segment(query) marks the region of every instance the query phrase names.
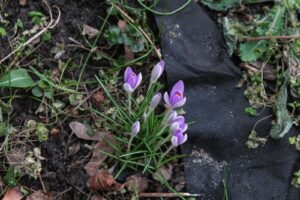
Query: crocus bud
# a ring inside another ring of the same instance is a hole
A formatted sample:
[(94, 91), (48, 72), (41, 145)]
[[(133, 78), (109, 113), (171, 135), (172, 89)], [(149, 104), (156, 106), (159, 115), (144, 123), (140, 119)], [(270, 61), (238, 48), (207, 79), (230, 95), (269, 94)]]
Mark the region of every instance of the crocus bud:
[(137, 76), (130, 67), (127, 67), (124, 74), (124, 82), (123, 87), (126, 92), (130, 94), (134, 92), (134, 91), (140, 84), (142, 80), (142, 75), (140, 72)]
[(134, 137), (135, 136), (140, 132), (140, 123), (141, 122), (137, 121), (133, 123), (131, 129), (131, 133)]
[(176, 147), (186, 142), (187, 140), (187, 134), (183, 133), (179, 128), (173, 135), (171, 139), (171, 142), (174, 147)]
[(154, 95), (150, 103), (150, 106), (149, 107), (151, 111), (155, 110), (155, 109), (158, 105), (160, 102), (162, 98), (162, 94), (160, 93), (156, 93), (158, 94)]
[(184, 105), (186, 101), (186, 97), (184, 97), (184, 85), (183, 81), (180, 80), (174, 85), (171, 91), (170, 96), (166, 91), (164, 94), (164, 99), (167, 106), (167, 107), (172, 108), (176, 108), (180, 107)]
[(164, 70), (164, 68), (165, 62), (162, 60), (156, 64), (153, 69), (151, 75), (150, 82), (153, 83), (157, 81), (160, 77), (162, 74)]

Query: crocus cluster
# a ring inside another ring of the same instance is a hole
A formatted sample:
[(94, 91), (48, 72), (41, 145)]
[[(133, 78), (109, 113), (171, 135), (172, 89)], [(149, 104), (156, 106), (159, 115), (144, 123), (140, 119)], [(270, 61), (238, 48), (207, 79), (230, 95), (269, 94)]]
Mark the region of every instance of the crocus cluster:
[[(167, 122), (164, 121), (170, 129), (171, 138), (171, 142), (174, 147), (176, 147), (184, 143), (187, 139), (187, 134), (185, 134), (186, 129), (187, 131), (188, 126), (185, 121), (184, 117), (177, 114), (176, 108), (182, 107), (186, 103), (186, 98), (184, 95), (184, 83), (180, 79), (173, 87), (170, 93), (165, 92), (163, 96), (165, 104), (167, 108)], [(124, 74), (124, 82), (123, 87), (126, 92), (130, 95), (133, 93), (140, 84), (142, 80), (142, 73), (137, 74), (128, 66)], [(162, 60), (155, 65), (152, 71), (150, 79), (150, 87), (159, 79), (162, 74), (164, 69), (165, 62)], [(149, 112), (154, 111), (161, 101), (162, 97), (162, 93), (156, 93), (152, 98), (149, 107)], [(136, 121), (132, 126), (132, 134), (135, 135), (140, 131), (140, 122)]]
[(185, 121), (185, 119), (184, 117), (177, 114), (177, 111), (174, 110), (170, 115), (167, 122), (170, 127), (170, 131), (172, 135), (171, 141), (173, 146), (176, 147), (186, 142), (187, 138), (187, 134), (184, 132), (187, 130), (188, 126)]

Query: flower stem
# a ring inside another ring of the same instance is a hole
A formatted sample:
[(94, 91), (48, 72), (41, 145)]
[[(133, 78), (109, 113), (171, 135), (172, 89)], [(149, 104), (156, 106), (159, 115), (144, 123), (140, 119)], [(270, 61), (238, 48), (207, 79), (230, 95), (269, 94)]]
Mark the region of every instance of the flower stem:
[(130, 139), (129, 140), (126, 153), (129, 153), (130, 149), (134, 136), (135, 135), (131, 135)]
[(160, 142), (155, 148), (155, 152), (156, 151), (163, 145), (169, 141), (170, 141), (171, 137), (171, 135), (168, 135), (165, 139)]
[(131, 93), (128, 93), (128, 105), (129, 115), (131, 115), (131, 97), (132, 99)]
[(158, 162), (157, 167), (159, 169), (161, 165), (162, 160), (163, 160), (168, 153), (170, 153), (170, 152), (174, 147), (172, 145), (163, 153), (165, 154), (162, 154)]

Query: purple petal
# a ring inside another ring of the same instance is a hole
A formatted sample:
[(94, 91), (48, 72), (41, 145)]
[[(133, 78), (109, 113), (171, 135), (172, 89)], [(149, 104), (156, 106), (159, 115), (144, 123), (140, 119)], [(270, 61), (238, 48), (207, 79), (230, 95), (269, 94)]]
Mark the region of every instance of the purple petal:
[(181, 127), (182, 132), (185, 132), (188, 128), (188, 126), (185, 122)]
[(127, 67), (124, 74), (124, 82), (126, 82), (127, 78), (130, 74), (134, 73), (132, 69), (130, 68), (132, 67)]
[(134, 90), (135, 88), (135, 87), (137, 79), (136, 74), (132, 73), (130, 74), (129, 74), (127, 78), (125, 83), (131, 84), (130, 85)]
[(140, 72), (136, 77), (134, 88), (135, 89), (139, 86), (142, 80), (142, 75)]
[(150, 103), (150, 107), (149, 105), (150, 110), (154, 110), (158, 105), (160, 103), (162, 96), (162, 94), (160, 93), (156, 93), (158, 94), (154, 95)]
[(175, 111), (172, 111), (167, 120), (167, 122), (169, 125), (173, 123), (177, 118), (177, 111), (173, 110)]
[(185, 134), (184, 134), (182, 139), (181, 137), (181, 141), (179, 142), (179, 146), (180, 145), (186, 142), (188, 137), (187, 138), (187, 134)]
[(182, 80), (181, 80), (177, 82), (173, 87), (171, 91), (170, 96), (175, 96), (173, 95), (177, 92), (180, 92), (183, 96), (184, 92), (184, 84)]
[(162, 74), (164, 70), (164, 64), (165, 64), (163, 60), (161, 61), (155, 65), (151, 73), (151, 77), (150, 80), (152, 83), (157, 81), (160, 77)]
[(174, 96), (170, 96), (170, 100), (169, 100), (171, 105), (174, 105), (182, 99), (183, 99), (183, 94), (181, 92), (177, 91), (172, 95)]
[(186, 101), (186, 97), (185, 97), (173, 105), (174, 108), (180, 107), (184, 105)]
[(140, 123), (141, 122), (137, 121), (133, 123), (131, 128), (131, 132), (134, 136), (138, 134), (140, 131)]
[(167, 92), (165, 92), (164, 95), (164, 99), (165, 103), (169, 106), (171, 106), (169, 99), (169, 96)]
[(178, 138), (176, 136), (172, 136), (171, 141), (172, 145), (175, 147), (179, 146), (178, 145)]
[(170, 130), (172, 134), (176, 133), (179, 128), (180, 128), (180, 124), (177, 122), (175, 122), (171, 124), (170, 129)]
[(130, 94), (133, 93), (134, 89), (132, 88), (130, 84), (126, 83), (124, 85), (123, 83), (123, 88), (126, 92)]

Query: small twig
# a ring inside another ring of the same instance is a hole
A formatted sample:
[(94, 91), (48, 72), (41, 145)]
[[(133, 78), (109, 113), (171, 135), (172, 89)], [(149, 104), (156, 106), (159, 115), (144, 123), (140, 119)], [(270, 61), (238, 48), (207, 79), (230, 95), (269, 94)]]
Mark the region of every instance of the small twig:
[(195, 197), (202, 196), (201, 194), (197, 194), (183, 193), (139, 193), (139, 197), (142, 198), (163, 198), (161, 197), (166, 198), (172, 198), (180, 196), (187, 197)]
[(300, 39), (300, 35), (292, 35), (290, 36), (269, 36), (253, 37), (243, 37), (239, 39), (240, 41), (253, 42), (261, 40), (273, 40), (271, 39), (280, 40), (285, 40), (296, 39)]
[(42, 179), (41, 174), (38, 174), (39, 179), (42, 186), (43, 192), (47, 192), (46, 188)]
[(53, 29), (58, 23), (60, 19), (61, 13), (60, 9), (58, 7), (54, 6), (58, 11), (58, 16), (56, 20), (53, 19), (52, 11), (49, 5), (46, 1), (47, 0), (43, 0), (43, 1), (49, 9), (50, 21), (47, 26), (43, 28), (43, 29), (28, 40), (24, 43), (23, 43), (18, 47), (10, 53), (7, 56), (0, 60), (0, 64), (1, 64), (17, 52), (21, 50), (23, 48), (27, 46), (32, 43), (32, 42), (38, 38), (45, 32), (50, 29)]
[[(155, 45), (154, 43), (146, 32), (139, 26), (137, 28), (144, 36), (150, 44), (151, 44), (155, 51), (157, 55), (160, 60), (162, 59), (162, 56), (159, 50)], [(117, 5), (114, 4), (115, 8), (126, 18), (132, 23), (135, 23), (135, 21), (121, 8)]]
[(87, 98), (85, 98), (71, 111), (73, 112), (77, 110), (79, 107), (80, 109), (80, 106), (84, 104), (87, 100), (91, 98), (94, 93), (95, 93), (100, 89), (102, 88), (100, 87), (99, 87), (95, 89), (90, 92), (86, 97)]

